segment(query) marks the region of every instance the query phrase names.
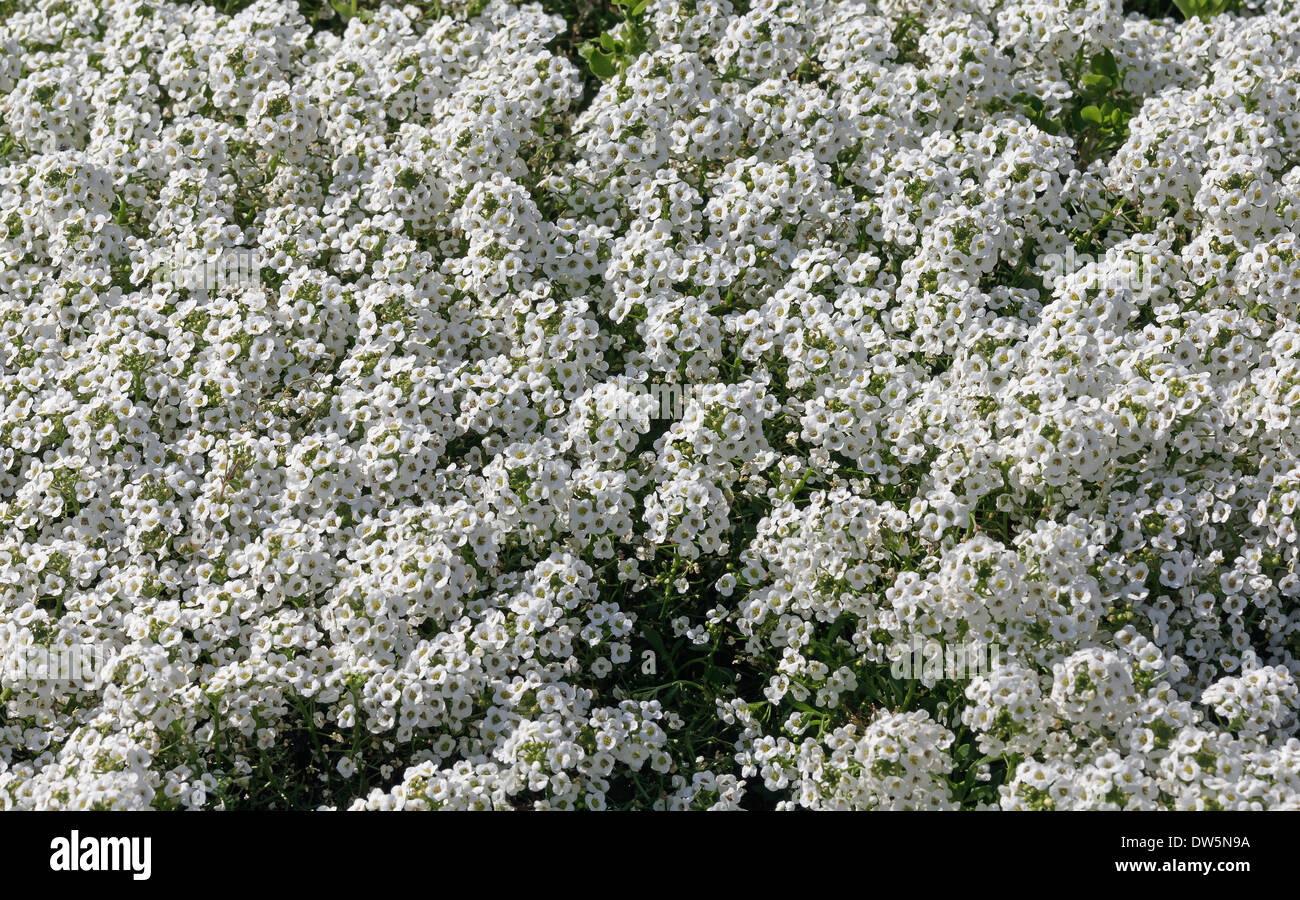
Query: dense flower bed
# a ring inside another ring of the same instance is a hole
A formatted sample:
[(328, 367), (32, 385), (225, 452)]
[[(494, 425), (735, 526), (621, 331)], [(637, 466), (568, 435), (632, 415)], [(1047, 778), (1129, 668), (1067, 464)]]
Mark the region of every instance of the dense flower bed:
[[(234, 14), (153, 0), (43, 0), (9, 15), (0, 34), (0, 801), (0, 807), (761, 808), (1216, 808), (1300, 806), (1300, 541), (1300, 257), (1300, 13), (1292, 0), (1266, 0), (1246, 15), (1151, 20), (1105, 0), (656, 0), (627, 6), (602, 40), (572, 49), (565, 20), (532, 3), (378, 7), (323, 28), (290, 2), (261, 0)], [(962, 650), (987, 665), (909, 667), (918, 647)], [(48, 666), (79, 659), (78, 678)]]

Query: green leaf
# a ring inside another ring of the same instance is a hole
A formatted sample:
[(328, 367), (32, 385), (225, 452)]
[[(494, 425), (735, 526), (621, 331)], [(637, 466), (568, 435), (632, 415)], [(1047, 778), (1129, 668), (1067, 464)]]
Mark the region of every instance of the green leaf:
[(1207, 19), (1224, 12), (1238, 7), (1232, 0), (1174, 0), (1175, 5), (1180, 11), (1185, 19), (1198, 18)]
[(1013, 100), (1020, 103), (1036, 114), (1040, 114), (1045, 108), (1045, 104), (1043, 100), (1036, 96), (1024, 93), (1015, 96)]
[(587, 62), (589, 67), (594, 75), (603, 80), (608, 80), (618, 72), (615, 63), (615, 57), (611, 54), (603, 52), (593, 44), (586, 44), (579, 50), (580, 54)]
[(1103, 119), (1102, 112), (1096, 105), (1090, 105), (1084, 107), (1080, 112), (1080, 116), (1082, 120), (1096, 124), (1101, 125)]
[(1119, 72), (1117, 63), (1112, 53), (1109, 49), (1105, 49), (1091, 58), (1091, 69), (1093, 72), (1108, 76), (1113, 79), (1117, 79)]
[(1100, 92), (1104, 92), (1112, 86), (1113, 82), (1111, 78), (1105, 75), (1092, 73), (1082, 76), (1082, 82), (1085, 87)]

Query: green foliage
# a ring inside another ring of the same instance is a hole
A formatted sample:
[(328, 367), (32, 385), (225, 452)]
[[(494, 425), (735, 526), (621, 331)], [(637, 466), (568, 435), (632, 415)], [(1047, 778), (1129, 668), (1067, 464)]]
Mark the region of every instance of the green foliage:
[(1137, 107), (1136, 98), (1124, 88), (1124, 75), (1110, 50), (1106, 49), (1085, 59), (1082, 54), (1076, 59), (1071, 79), (1076, 86), (1073, 104), (1059, 117), (1050, 116), (1044, 103), (1040, 98), (1024, 93), (1013, 98), (1027, 118), (1039, 128), (1051, 134), (1069, 134), (1074, 138), (1081, 168), (1097, 158), (1113, 153), (1128, 138), (1128, 124)]
[(1186, 20), (1193, 18), (1209, 18), (1223, 13), (1242, 14), (1246, 12), (1241, 5), (1240, 0), (1124, 0), (1122, 7), (1126, 14), (1138, 14), (1154, 19), (1180, 18)]
[(1206, 19), (1227, 12), (1236, 12), (1239, 7), (1237, 0), (1172, 0), (1186, 20), (1195, 17)]
[(621, 11), (624, 19), (613, 28), (603, 31), (598, 37), (579, 46), (577, 52), (586, 62), (591, 72), (600, 80), (607, 80), (624, 71), (646, 47), (645, 12), (650, 0), (613, 0), (614, 5)]
[(1090, 58), (1088, 69), (1079, 74), (1076, 102), (1071, 112), (1071, 131), (1075, 135), (1081, 166), (1101, 155), (1113, 152), (1127, 139), (1129, 122), (1135, 110), (1136, 100), (1123, 86), (1124, 77), (1110, 49), (1106, 49)]
[(362, 21), (366, 21), (370, 15), (370, 10), (363, 8), (358, 8), (358, 0), (329, 0), (329, 4), (334, 11), (341, 17), (344, 22), (348, 21), (353, 18), (361, 18)]

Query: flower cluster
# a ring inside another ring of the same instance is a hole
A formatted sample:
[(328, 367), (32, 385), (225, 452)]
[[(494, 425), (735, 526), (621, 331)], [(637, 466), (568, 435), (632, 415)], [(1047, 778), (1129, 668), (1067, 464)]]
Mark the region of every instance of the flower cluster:
[[(81, 647), (106, 663), (94, 682), (0, 665), (0, 807), (711, 808), (1300, 808), (1300, 9), (1290, 0), (1265, 0), (1253, 14), (1176, 22), (1126, 14), (1115, 0), (651, 0), (614, 31), (636, 48), (598, 83), (557, 42), (569, 25), (534, 2), (371, 7), (334, 29), (307, 22), (294, 0), (256, 0), (234, 14), (168, 0), (38, 0), (8, 18), (0, 42), (0, 660)], [(891, 667), (921, 641), (991, 653), (997, 665), (966, 677), (900, 678)]]

